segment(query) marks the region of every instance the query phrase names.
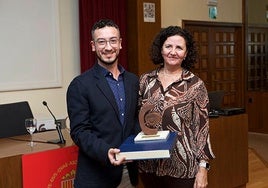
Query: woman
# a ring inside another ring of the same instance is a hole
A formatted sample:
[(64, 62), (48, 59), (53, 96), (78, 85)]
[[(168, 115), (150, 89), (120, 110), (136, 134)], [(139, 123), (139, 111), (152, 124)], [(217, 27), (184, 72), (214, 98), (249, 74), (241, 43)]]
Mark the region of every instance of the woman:
[(148, 160), (139, 162), (139, 168), (140, 174), (144, 187), (162, 187), (203, 188), (208, 185), (207, 173), (209, 169), (209, 160), (215, 158), (211, 149), (209, 136), (208, 99), (207, 91), (203, 81), (190, 71), (196, 61), (197, 54), (193, 39), (189, 32), (177, 26), (170, 26), (160, 31), (154, 40), (151, 49), (151, 58), (154, 64), (161, 65), (156, 70), (143, 74), (140, 78), (140, 114), (144, 114), (144, 123), (140, 123), (143, 130), (151, 129), (176, 131), (178, 135), (178, 140), (170, 158), (168, 159)]

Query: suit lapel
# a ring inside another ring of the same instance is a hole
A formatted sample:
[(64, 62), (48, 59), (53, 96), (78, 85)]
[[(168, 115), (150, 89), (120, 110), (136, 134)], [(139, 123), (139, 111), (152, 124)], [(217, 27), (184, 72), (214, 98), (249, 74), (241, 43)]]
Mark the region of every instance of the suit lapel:
[(118, 109), (114, 95), (108, 83), (107, 82), (107, 81), (104, 76), (100, 76), (101, 73), (99, 72), (97, 67), (95, 65), (95, 75), (94, 75), (96, 79), (96, 85), (99, 90), (101, 90), (101, 91), (106, 98), (109, 102), (115, 111), (117, 115), (117, 118), (119, 113)]
[(129, 78), (127, 74), (124, 75), (124, 79), (125, 95), (125, 118), (124, 125), (127, 121), (126, 120), (126, 116), (127, 118), (129, 114), (126, 113), (128, 113), (131, 106), (132, 100), (132, 92), (133, 92), (131, 84), (130, 85), (131, 81), (130, 82)]

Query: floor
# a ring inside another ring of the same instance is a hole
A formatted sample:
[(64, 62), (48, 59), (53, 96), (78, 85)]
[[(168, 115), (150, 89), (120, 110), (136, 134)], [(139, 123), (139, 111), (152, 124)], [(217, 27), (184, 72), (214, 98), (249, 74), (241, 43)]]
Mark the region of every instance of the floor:
[(260, 157), (268, 164), (268, 134), (259, 133), (249, 132), (248, 135), (248, 144), (249, 148), (253, 148)]
[(250, 149), (248, 150), (249, 156), (249, 181), (247, 184), (246, 188), (268, 188), (268, 167), (267, 165), (254, 150)]

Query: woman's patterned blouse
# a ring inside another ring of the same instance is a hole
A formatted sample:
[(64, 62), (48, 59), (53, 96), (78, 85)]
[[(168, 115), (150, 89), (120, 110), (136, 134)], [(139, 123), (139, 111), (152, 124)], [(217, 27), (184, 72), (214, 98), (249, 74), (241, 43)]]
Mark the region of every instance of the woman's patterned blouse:
[(164, 90), (162, 85), (158, 78), (159, 69), (143, 74), (140, 78), (140, 93), (139, 103), (140, 107), (151, 109), (146, 113), (160, 114), (160, 122), (156, 125), (159, 130), (168, 130), (177, 132), (178, 136), (178, 140), (170, 158), (166, 159), (147, 160), (139, 161), (139, 168), (141, 172), (155, 173), (160, 176), (168, 175), (169, 176), (179, 178), (194, 178), (197, 172), (199, 160), (206, 160), (213, 159), (215, 157), (212, 151), (210, 142), (209, 133), (208, 102), (208, 97), (206, 88), (203, 81), (188, 70), (183, 70), (181, 78), (173, 83)]

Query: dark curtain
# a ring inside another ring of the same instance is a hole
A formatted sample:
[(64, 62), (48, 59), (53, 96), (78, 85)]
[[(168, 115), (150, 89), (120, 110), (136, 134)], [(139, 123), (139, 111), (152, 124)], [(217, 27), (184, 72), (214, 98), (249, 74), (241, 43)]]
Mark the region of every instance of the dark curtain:
[(121, 34), (122, 40), (122, 48), (120, 53), (119, 62), (123, 67), (127, 69), (127, 52), (126, 47), (127, 49), (126, 36), (126, 0), (79, 0), (79, 16), (80, 38), (80, 54), (81, 72), (83, 72), (89, 68), (95, 63), (96, 59), (95, 54), (91, 50), (90, 42), (91, 40), (91, 35), (90, 31), (93, 24), (100, 19), (106, 18), (111, 19), (119, 26)]

